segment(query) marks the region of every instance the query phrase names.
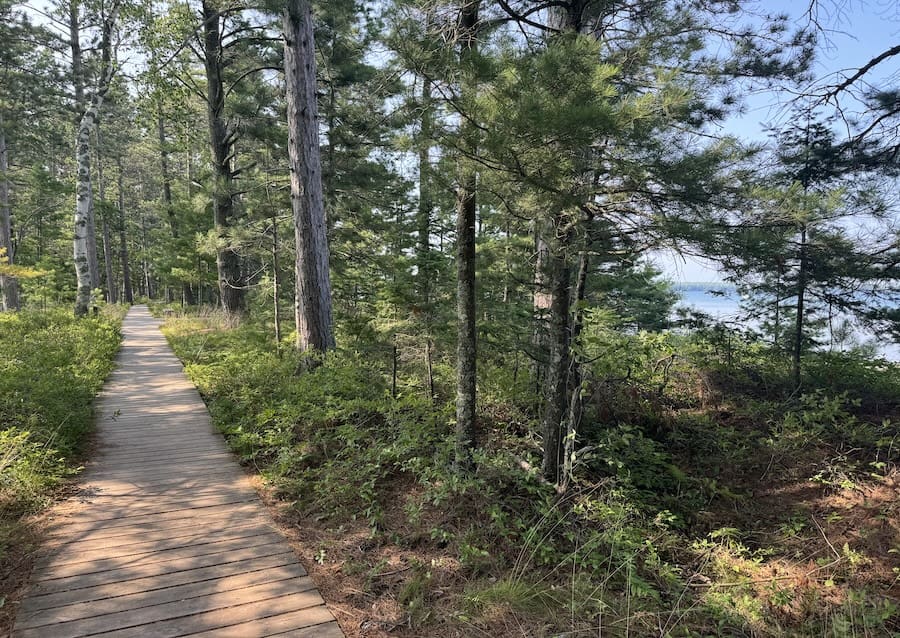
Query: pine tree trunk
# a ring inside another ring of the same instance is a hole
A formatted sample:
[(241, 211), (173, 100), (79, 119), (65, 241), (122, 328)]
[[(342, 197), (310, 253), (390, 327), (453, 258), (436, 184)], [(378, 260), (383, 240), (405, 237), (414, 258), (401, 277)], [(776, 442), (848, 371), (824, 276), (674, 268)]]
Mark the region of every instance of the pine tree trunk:
[(145, 216), (141, 210), (140, 215), (140, 226), (141, 232), (140, 236), (141, 270), (141, 277), (143, 294), (150, 299), (154, 297), (153, 283), (151, 276), (151, 270), (148, 258), (149, 253), (148, 230)]
[(277, 222), (277, 216), (273, 211), (272, 220), (273, 235), (272, 242), (272, 285), (273, 301), (274, 323), (274, 332), (276, 347), (280, 350), (281, 339), (282, 335), (281, 330), (279, 295), (280, 284), (278, 254), (279, 248)]
[(291, 177), (291, 198), (294, 221), (296, 245), (295, 273), (296, 277), (295, 315), (297, 332), (297, 347), (301, 350), (327, 351), (335, 347), (332, 322), (331, 289), (329, 269), (329, 251), (327, 242), (317, 115), (316, 86), (316, 65), (311, 7), (308, 0), (288, 0), (283, 19), (285, 43), (285, 68), (288, 128), (288, 143)]
[(166, 146), (164, 119), (160, 108), (158, 106), (157, 121), (157, 128), (159, 147), (160, 166), (162, 182), (162, 191), (163, 203), (173, 239), (178, 239), (178, 230), (177, 221), (172, 201), (171, 180), (169, 172), (168, 153)]
[[(207, 82), (207, 114), (215, 180), (213, 196), (214, 226), (220, 239), (224, 238), (235, 214), (234, 187), (234, 174), (232, 168), (232, 153), (235, 136), (226, 123), (224, 110), (225, 100), (225, 90), (223, 78), (223, 52), (221, 44), (221, 15), (209, 1), (205, 0), (202, 4), (204, 39), (204, 59)], [(245, 283), (240, 258), (237, 252), (231, 246), (217, 246), (216, 260), (221, 302), (225, 312), (230, 315), (238, 315), (243, 312)]]
[[(88, 265), (90, 274), (92, 290), (101, 288), (101, 280), (99, 262), (99, 253), (97, 243), (96, 213), (93, 189), (91, 186), (88, 193), (88, 200), (89, 204), (88, 213), (86, 219), (86, 231)], [(88, 170), (88, 177), (92, 182), (91, 170), (89, 165)]]
[(535, 397), (541, 397), (549, 361), (548, 316), (551, 300), (550, 285), (547, 280), (548, 264), (548, 245), (545, 237), (548, 233), (545, 227), (545, 223), (540, 219), (534, 219), (534, 276), (532, 300), (533, 317), (534, 321), (531, 340)]
[[(574, 352), (571, 356), (569, 380), (568, 380), (570, 396), (566, 424), (566, 434), (564, 439), (563, 468), (560, 485), (562, 489), (566, 489), (573, 475), (573, 465), (575, 446), (579, 427), (583, 411), (582, 388), (583, 381), (582, 364), (581, 357)], [(586, 296), (586, 288), (589, 266), (589, 260), (587, 251), (582, 251), (580, 256), (579, 265), (576, 277), (576, 287), (574, 301), (575, 310), (571, 333), (571, 345), (576, 347), (584, 324), (584, 317), (583, 302)]]
[(123, 287), (123, 293), (124, 301), (129, 304), (133, 304), (134, 298), (131, 277), (127, 239), (127, 232), (124, 199), (124, 174), (121, 156), (117, 159), (118, 177), (118, 208), (119, 222), (118, 227), (120, 247), (120, 262), (122, 267)]
[[(13, 264), (15, 257), (12, 242), (11, 214), (9, 198), (9, 164), (8, 149), (4, 131), (0, 127), (0, 249), (5, 250), (5, 257), (8, 264)], [(2, 309), (6, 311), (19, 310), (20, 306), (18, 291), (18, 282), (16, 278), (11, 276), (0, 275), (0, 288), (2, 288)]]
[(100, 201), (103, 205), (101, 214), (102, 246), (104, 260), (106, 299), (108, 303), (117, 303), (117, 286), (113, 276), (113, 266), (112, 251), (108, 218), (108, 209), (106, 205), (106, 184), (104, 178), (101, 135), (99, 123), (97, 124), (96, 138), (97, 152), (96, 156), (97, 164), (97, 179)]
[[(471, 451), (479, 444), (476, 419), (476, 383), (477, 379), (476, 362), (477, 352), (475, 287), (476, 283), (476, 193), (477, 179), (475, 169), (466, 158), (461, 157), (459, 161), (456, 201), (457, 215), (457, 334), (455, 460), (457, 468), (467, 471), (472, 465)], [(480, 0), (464, 0), (461, 10), (460, 23), (460, 61), (463, 68), (476, 52)], [(461, 132), (461, 143), (469, 145), (468, 151), (475, 152), (475, 132), (470, 122), (464, 121)], [(463, 79), (462, 91), (471, 92), (477, 90), (474, 79)]]
[(420, 120), (420, 134), (421, 142), (418, 154), (419, 180), (418, 189), (417, 230), (418, 235), (417, 258), (417, 273), (420, 284), (420, 292), (423, 304), (427, 307), (430, 302), (433, 271), (431, 264), (431, 248), (430, 241), (433, 204), (431, 200), (429, 142), (432, 132), (430, 104), (431, 99), (430, 82), (427, 77), (423, 77), (421, 97), (422, 103), (422, 114)]
[(794, 389), (800, 389), (802, 381), (802, 375), (801, 360), (804, 342), (804, 327), (805, 297), (808, 273), (807, 252), (807, 227), (805, 223), (801, 226), (800, 243), (800, 256), (799, 263), (797, 299), (794, 344), (792, 360), (792, 366)]
[[(160, 108), (158, 106), (157, 119), (157, 128), (160, 157), (160, 166), (163, 190), (163, 205), (166, 212), (170, 228), (171, 236), (176, 241), (179, 237), (177, 219), (172, 197), (171, 181), (166, 143), (164, 119)], [(182, 305), (192, 306), (196, 304), (190, 283), (182, 281)]]
[(106, 208), (102, 217), (102, 236), (107, 294), (107, 298), (108, 302), (113, 304), (118, 303), (118, 287), (113, 274), (113, 262), (111, 240), (110, 229), (106, 214)]
[(542, 471), (544, 478), (557, 485), (561, 483), (562, 456), (564, 452), (563, 440), (566, 431), (568, 375), (570, 356), (570, 328), (569, 324), (571, 271), (564, 245), (556, 245), (548, 250), (546, 264), (546, 281), (549, 286), (548, 341), (549, 347), (545, 386), (546, 392), (542, 422), (544, 451), (542, 465)]

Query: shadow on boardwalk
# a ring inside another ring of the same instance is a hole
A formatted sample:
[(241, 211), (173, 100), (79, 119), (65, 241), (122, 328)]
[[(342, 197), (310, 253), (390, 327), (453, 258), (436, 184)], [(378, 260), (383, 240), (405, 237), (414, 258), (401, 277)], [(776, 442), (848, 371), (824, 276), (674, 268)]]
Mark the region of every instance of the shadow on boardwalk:
[(145, 307), (134, 307), (123, 324), (124, 339), (116, 367), (98, 401), (98, 454), (83, 476), (80, 493), (60, 508), (49, 529), (50, 544), (35, 566), (30, 587), (18, 610), (14, 638), (71, 638), (96, 635), (143, 638), (206, 636), (245, 638), (281, 635), (338, 638), (344, 636), (312, 583), (211, 424), (206, 408)]

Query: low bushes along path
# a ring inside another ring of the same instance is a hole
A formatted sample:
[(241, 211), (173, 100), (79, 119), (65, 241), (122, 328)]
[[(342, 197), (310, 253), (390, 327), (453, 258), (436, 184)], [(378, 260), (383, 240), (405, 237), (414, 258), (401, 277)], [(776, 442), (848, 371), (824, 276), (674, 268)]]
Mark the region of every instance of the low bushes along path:
[(51, 524), (48, 553), (38, 561), (16, 619), (14, 638), (73, 638), (83, 636), (162, 638), (211, 636), (245, 638), (281, 635), (299, 637), (340, 638), (343, 634), (287, 542), (282, 538), (255, 492), (212, 426), (205, 406), (145, 306), (132, 308), (123, 325), (124, 342), (116, 366), (99, 399), (97, 459), (84, 474), (77, 501), (65, 504)]

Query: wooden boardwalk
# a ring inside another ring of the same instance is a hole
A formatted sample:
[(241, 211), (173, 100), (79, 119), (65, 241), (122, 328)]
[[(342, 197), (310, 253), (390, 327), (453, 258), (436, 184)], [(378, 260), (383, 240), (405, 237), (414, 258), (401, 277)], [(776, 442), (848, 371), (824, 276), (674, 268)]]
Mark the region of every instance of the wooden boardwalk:
[(18, 638), (73, 638), (83, 636), (162, 638), (213, 636), (243, 638), (278, 636), (341, 638), (343, 634), (287, 542), (279, 534), (250, 483), (212, 427), (207, 409), (145, 307), (134, 307), (123, 325), (124, 341), (115, 369), (99, 399), (97, 459), (84, 474), (79, 495), (63, 506), (51, 526), (48, 551), (37, 563), (30, 588), (18, 612), (13, 637)]

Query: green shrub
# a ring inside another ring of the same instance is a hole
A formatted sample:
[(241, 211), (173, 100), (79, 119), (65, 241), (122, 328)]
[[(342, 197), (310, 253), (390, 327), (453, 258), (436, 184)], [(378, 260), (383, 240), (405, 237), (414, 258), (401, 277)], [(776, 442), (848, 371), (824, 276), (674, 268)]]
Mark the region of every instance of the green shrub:
[(120, 341), (119, 327), (124, 310), (108, 306), (99, 317), (75, 319), (68, 309), (0, 314), (0, 341), (4, 346), (4, 355), (0, 360), (0, 505), (3, 517), (15, 516), (40, 504), (48, 489), (77, 469), (77, 457), (93, 423), (92, 401), (110, 370)]

